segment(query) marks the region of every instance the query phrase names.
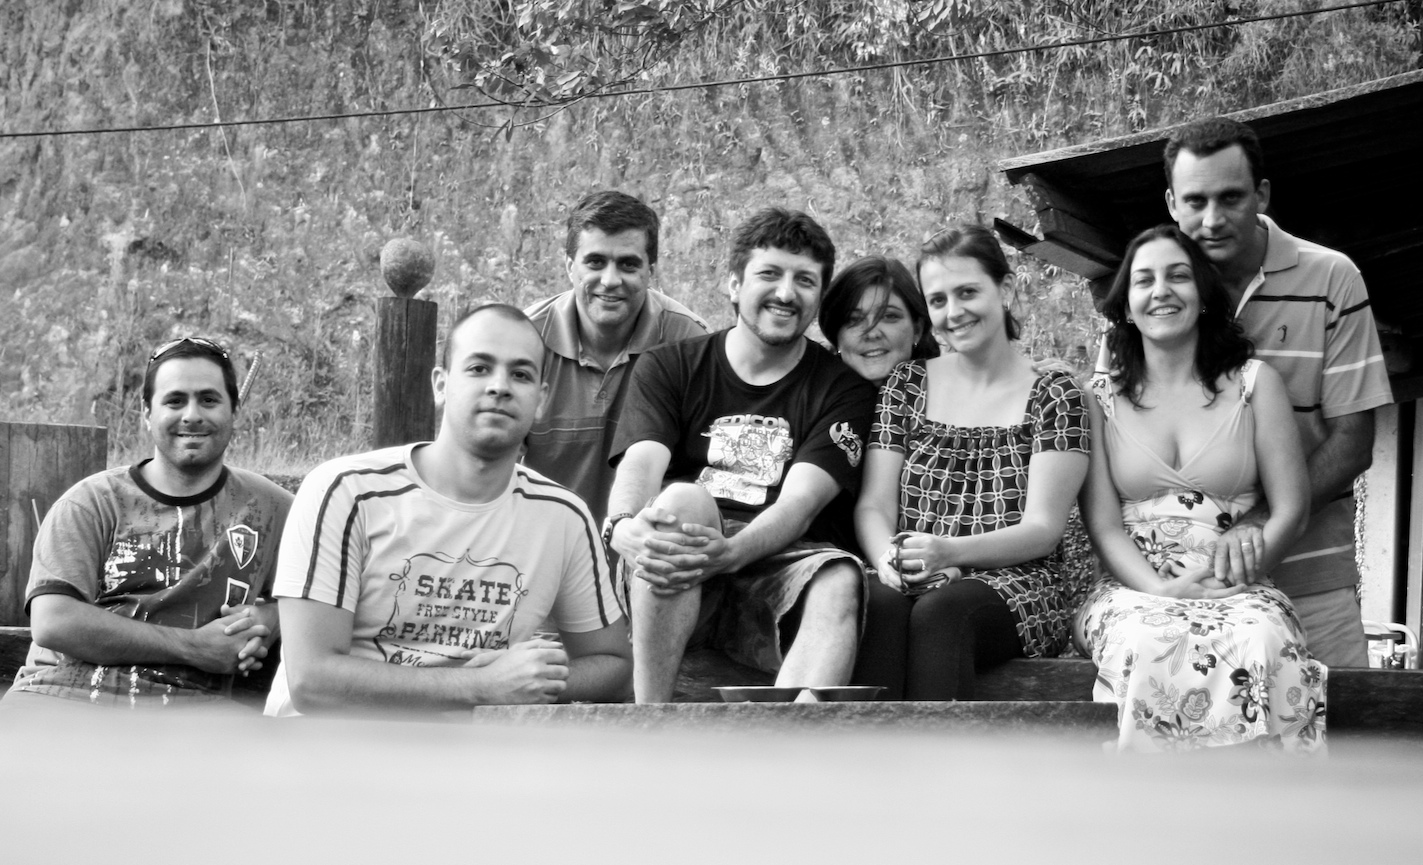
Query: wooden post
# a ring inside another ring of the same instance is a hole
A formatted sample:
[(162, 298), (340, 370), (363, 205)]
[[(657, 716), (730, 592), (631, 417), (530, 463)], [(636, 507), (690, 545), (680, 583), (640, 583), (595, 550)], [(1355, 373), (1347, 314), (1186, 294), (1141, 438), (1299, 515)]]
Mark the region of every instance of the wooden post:
[(438, 304), (413, 298), (431, 280), (434, 268), (433, 256), (423, 244), (406, 238), (397, 238), (387, 243), (381, 253), (381, 274), (396, 297), (380, 298), (378, 312), (373, 410), (373, 444), (377, 448), (433, 439), (436, 421), (430, 377), (436, 359)]
[(0, 626), (27, 626), (29, 622), (23, 611), (25, 590), (29, 578), (33, 545), (40, 521), (59, 496), (80, 480), (106, 468), (107, 429), (100, 427), (21, 423), (0, 423), (0, 489), (4, 496), (6, 527), (0, 538)]

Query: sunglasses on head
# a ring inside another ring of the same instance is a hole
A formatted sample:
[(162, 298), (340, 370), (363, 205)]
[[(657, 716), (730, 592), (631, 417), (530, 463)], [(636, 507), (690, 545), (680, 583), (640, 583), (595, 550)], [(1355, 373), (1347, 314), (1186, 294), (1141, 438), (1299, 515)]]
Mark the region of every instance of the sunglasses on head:
[(160, 357), (185, 343), (190, 343), (201, 348), (206, 349), (218, 355), (226, 361), (229, 357), (227, 350), (219, 344), (206, 338), (187, 336), (169, 341), (157, 347), (149, 357), (148, 362), (151, 365)]

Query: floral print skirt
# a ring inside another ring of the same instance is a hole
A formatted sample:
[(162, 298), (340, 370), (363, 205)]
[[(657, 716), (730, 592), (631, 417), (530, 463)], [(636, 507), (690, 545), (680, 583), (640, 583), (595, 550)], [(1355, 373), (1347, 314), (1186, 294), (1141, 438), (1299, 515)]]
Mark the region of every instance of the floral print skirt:
[(1175, 751), (1248, 742), (1295, 752), (1313, 752), (1324, 748), (1326, 667), (1308, 656), (1302, 628), (1286, 596), (1273, 586), (1256, 584), (1241, 594), (1218, 600), (1185, 600), (1137, 592), (1108, 577), (1095, 584), (1077, 615), (1075, 633), (1082, 649), (1098, 666), (1093, 700), (1119, 704), (1119, 750)]

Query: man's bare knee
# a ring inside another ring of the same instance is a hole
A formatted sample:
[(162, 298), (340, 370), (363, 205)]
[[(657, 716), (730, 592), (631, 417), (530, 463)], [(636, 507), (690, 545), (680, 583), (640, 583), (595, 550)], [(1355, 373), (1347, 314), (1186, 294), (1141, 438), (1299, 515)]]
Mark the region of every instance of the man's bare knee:
[(686, 607), (690, 604), (700, 604), (702, 586), (695, 586), (685, 591), (672, 594), (658, 594), (653, 591), (653, 585), (647, 581), (639, 578), (633, 578), (628, 582), (629, 597), (633, 610), (646, 615), (657, 616), (669, 611)]
[(862, 589), (862, 571), (850, 561), (839, 561), (824, 567), (812, 577), (806, 588), (806, 601), (807, 613), (813, 610), (825, 612), (857, 613), (860, 604)]
[(715, 500), (705, 488), (697, 484), (684, 482), (669, 484), (654, 500), (653, 507), (676, 516), (680, 523), (695, 523), (708, 526), (720, 527), (720, 513)]

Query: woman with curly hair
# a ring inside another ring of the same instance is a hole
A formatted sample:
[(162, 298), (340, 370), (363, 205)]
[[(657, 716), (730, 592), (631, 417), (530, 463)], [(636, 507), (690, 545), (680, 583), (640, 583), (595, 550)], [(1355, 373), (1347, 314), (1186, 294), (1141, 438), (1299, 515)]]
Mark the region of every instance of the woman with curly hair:
[[(1306, 524), (1308, 503), (1307, 474), (1291, 407), (1279, 375), (1253, 356), (1253, 347), (1233, 319), (1228, 295), (1203, 251), (1172, 224), (1142, 232), (1129, 246), (1102, 309), (1112, 326), (1107, 338), (1113, 370), (1092, 380), (1093, 458), (1080, 501), (1083, 519), (1102, 566), (1101, 576), (1076, 616), (1073, 636), (1099, 669), (1093, 699), (1119, 704), (1119, 748), (1123, 750), (1178, 750), (1259, 740), (1302, 752), (1323, 746), (1325, 668), (1308, 656), (1302, 628), (1286, 596), (1269, 582), (1268, 574)], [(1254, 506), (1263, 493), (1270, 515), (1235, 549), (1217, 549), (1216, 539)]]

